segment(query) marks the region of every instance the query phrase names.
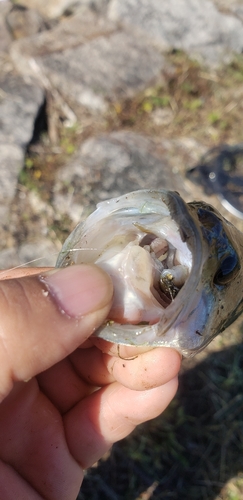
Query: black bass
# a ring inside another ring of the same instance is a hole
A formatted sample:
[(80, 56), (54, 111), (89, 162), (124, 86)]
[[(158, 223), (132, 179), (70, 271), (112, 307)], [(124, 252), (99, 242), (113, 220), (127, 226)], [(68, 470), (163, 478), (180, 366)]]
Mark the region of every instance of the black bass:
[(188, 358), (201, 350), (217, 335), (233, 322), (243, 310), (243, 286), (241, 264), (243, 253), (243, 235), (211, 206), (203, 202), (185, 203), (178, 193), (164, 190), (139, 190), (98, 204), (96, 209), (86, 220), (78, 225), (66, 240), (57, 260), (58, 267), (84, 263), (94, 263), (101, 267), (111, 276), (114, 286), (114, 296), (113, 303), (107, 322), (94, 334), (108, 341), (128, 345), (168, 346), (176, 349)]

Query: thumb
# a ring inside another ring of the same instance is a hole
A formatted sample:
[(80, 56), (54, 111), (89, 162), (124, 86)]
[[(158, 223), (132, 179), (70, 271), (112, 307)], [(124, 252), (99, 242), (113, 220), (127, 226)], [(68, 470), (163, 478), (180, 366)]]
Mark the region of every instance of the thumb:
[(0, 401), (9, 393), (15, 381), (25, 381), (53, 365), (71, 353), (90, 336), (95, 329), (105, 320), (111, 306), (113, 288), (109, 276), (101, 269), (93, 265), (79, 265), (57, 270), (56, 269), (40, 275), (28, 276), (0, 281)]

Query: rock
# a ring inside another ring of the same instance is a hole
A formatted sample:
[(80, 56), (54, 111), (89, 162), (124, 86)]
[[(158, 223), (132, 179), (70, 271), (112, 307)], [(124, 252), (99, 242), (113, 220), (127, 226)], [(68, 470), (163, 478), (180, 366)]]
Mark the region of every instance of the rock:
[(50, 266), (55, 266), (58, 254), (60, 250), (60, 246), (55, 245), (50, 239), (46, 238), (41, 238), (36, 241), (24, 244), (19, 247), (18, 251), (18, 255), (21, 263), (27, 265), (31, 267)]
[(7, 52), (8, 49), (12, 40), (11, 36), (7, 28), (6, 21), (6, 16), (10, 10), (13, 4), (9, 1), (4, 2), (0, 2), (0, 54), (6, 52)]
[[(13, 58), (16, 54), (16, 64), (21, 71), (21, 60), (18, 65), (18, 57), (23, 57), (28, 61), (30, 58), (41, 57), (57, 52), (61, 52), (84, 44), (100, 36), (107, 36), (112, 33), (117, 29), (115, 23), (97, 15), (89, 10), (85, 10), (85, 12), (81, 11), (75, 15), (65, 18), (51, 29), (27, 40), (22, 40), (14, 42), (11, 51)], [(28, 65), (26, 64), (25, 70), (28, 71)]]
[(31, 9), (35, 9), (40, 12), (42, 16), (52, 19), (62, 15), (68, 9), (78, 5), (92, 6), (93, 3), (98, 5), (102, 2), (104, 4), (104, 0), (94, 0), (94, 2), (91, 0), (50, 0), (47, 2), (43, 2), (43, 0), (15, 0), (15, 4), (16, 3)]
[(43, 18), (36, 10), (32, 9), (27, 9), (21, 6), (14, 6), (6, 16), (6, 22), (10, 31), (15, 39), (17, 39), (31, 36), (46, 29), (47, 26)]
[(0, 17), (0, 54), (6, 52), (7, 52), (11, 42), (11, 37), (5, 25), (5, 23)]
[[(81, 65), (79, 61), (66, 61), (66, 54), (72, 54), (72, 49), (81, 47), (91, 40), (95, 39), (100, 36), (107, 35), (115, 31), (116, 27), (113, 23), (106, 20), (89, 11), (87, 11), (84, 17), (83, 12), (65, 19), (52, 29), (30, 38), (18, 40), (13, 43), (11, 47), (11, 55), (14, 65), (21, 74), (26, 75), (39, 80), (40, 85), (55, 94), (55, 74), (57, 79), (61, 78), (63, 72), (68, 71), (67, 64)], [(82, 99), (89, 107), (104, 110), (104, 100), (87, 88), (84, 89), (81, 81), (80, 86), (83, 91)], [(80, 92), (75, 96), (76, 88), (75, 82), (72, 82), (68, 74), (63, 74), (63, 82), (58, 82), (57, 87), (67, 87), (65, 97), (71, 99), (74, 93), (75, 108), (80, 96)], [(48, 79), (49, 75), (42, 61), (45, 60), (47, 67), (51, 60), (56, 55), (62, 58), (58, 68), (53, 68), (53, 81)], [(59, 69), (60, 75), (55, 73)]]
[(58, 254), (60, 250), (52, 241), (47, 238), (43, 238), (33, 242), (24, 244), (19, 247), (13, 247), (0, 251), (0, 269), (10, 269), (14, 267), (21, 267), (26, 264), (29, 267), (34, 267), (55, 266)]
[(0, 78), (0, 177), (0, 221), (2, 225), (5, 222), (8, 214), (9, 205), (13, 198), (15, 193), (18, 177), (24, 163), (25, 148), (32, 138), (34, 129), (34, 123), (39, 110), (44, 101), (44, 94), (42, 90), (35, 86), (26, 84), (21, 77), (8, 74)]
[(174, 118), (174, 114), (172, 110), (168, 108), (156, 108), (155, 110), (151, 112), (151, 119), (157, 126), (161, 126), (168, 125), (172, 122)]
[(233, 9), (232, 10), (232, 11), (236, 16), (238, 18), (243, 22), (243, 4), (239, 5), (238, 5)]
[(34, 123), (40, 108), (44, 102), (44, 92), (37, 85), (26, 84), (22, 77), (9, 74), (0, 78), (0, 143), (11, 143), (25, 148), (32, 138), (34, 129)]
[(0, 224), (4, 224), (6, 222), (9, 210), (9, 205), (13, 198), (15, 194), (16, 187), (19, 174), (23, 166), (24, 160), (24, 150), (20, 146), (13, 144), (7, 143), (7, 139), (5, 144), (0, 142)]
[(225, 15), (218, 11), (213, 3), (208, 0), (174, 0), (163, 2), (159, 0), (141, 0), (139, 3), (139, 9), (137, 0), (125, 0), (121, 2), (118, 0), (111, 0), (108, 10), (108, 18), (114, 21), (120, 21), (124, 25), (138, 30), (141, 35), (153, 40), (163, 49), (171, 49), (173, 48), (185, 50), (191, 57), (196, 57), (210, 64), (218, 64), (228, 59), (234, 53), (241, 53), (243, 48), (243, 27), (241, 22), (233, 16)]
[(19, 266), (21, 263), (18, 254), (18, 249), (14, 247), (10, 248), (8, 248), (0, 251), (0, 278), (1, 276), (1, 270), (6, 269), (10, 269), (14, 267)]
[(66, 10), (67, 13), (72, 13), (77, 12), (82, 9), (87, 7), (92, 10), (96, 12), (98, 12), (102, 14), (106, 14), (108, 4), (109, 6), (109, 0), (78, 0), (78, 2), (76, 2), (70, 3), (70, 5)]
[(155, 140), (130, 132), (121, 131), (89, 139), (81, 147), (79, 151), (68, 165), (59, 171), (54, 191), (54, 204), (56, 211), (59, 215), (68, 214), (75, 224), (85, 217), (94, 209), (97, 202), (138, 189), (149, 188), (157, 188), (178, 189), (182, 182), (179, 175), (174, 175), (172, 167), (168, 160), (167, 149), (161, 140)]
[(44, 85), (57, 89), (73, 107), (80, 105), (88, 108), (93, 111), (104, 112), (108, 101), (132, 96), (152, 82), (160, 75), (165, 66), (165, 61), (159, 50), (139, 36), (117, 31), (116, 25), (101, 18), (90, 11), (85, 17), (80, 14), (66, 20), (56, 28), (31, 38), (18, 41), (13, 43), (11, 53), (15, 65), (22, 74), (27, 74), (38, 77)]
[(61, 52), (42, 57), (41, 64), (43, 70), (52, 84), (56, 88), (72, 102), (85, 106), (95, 111), (104, 111), (106, 107), (106, 101), (112, 101), (132, 97), (159, 76), (165, 65), (164, 58), (153, 47), (146, 44), (139, 38), (123, 33), (115, 33), (108, 37), (100, 37), (82, 46), (60, 53)]
[(243, 1), (241, 0), (230, 0), (230, 2), (227, 0), (213, 0), (214, 3), (217, 9), (220, 10), (225, 13), (226, 12), (233, 12), (241, 5), (242, 7)]

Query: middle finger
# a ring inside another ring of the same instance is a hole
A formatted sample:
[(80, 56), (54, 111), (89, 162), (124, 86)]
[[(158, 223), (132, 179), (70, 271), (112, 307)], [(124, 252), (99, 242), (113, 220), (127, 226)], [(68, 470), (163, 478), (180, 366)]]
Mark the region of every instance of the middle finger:
[(83, 350), (78, 348), (71, 356), (72, 363), (76, 371), (83, 380), (97, 386), (103, 386), (116, 380), (126, 387), (135, 390), (144, 390), (163, 385), (176, 376), (180, 368), (181, 358), (180, 354), (173, 349), (160, 347), (151, 350), (128, 359), (109, 355), (94, 348)]

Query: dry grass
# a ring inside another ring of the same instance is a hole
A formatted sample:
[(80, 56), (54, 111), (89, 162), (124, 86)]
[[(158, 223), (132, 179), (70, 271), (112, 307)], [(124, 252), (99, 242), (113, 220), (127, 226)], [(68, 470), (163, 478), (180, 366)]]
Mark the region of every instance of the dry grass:
[(212, 72), (202, 69), (198, 63), (190, 61), (183, 52), (176, 52), (170, 55), (170, 59), (173, 70), (167, 76), (164, 82), (157, 86), (148, 89), (135, 99), (114, 105), (114, 113), (110, 122), (113, 129), (123, 127), (159, 136), (170, 138), (185, 136), (190, 136), (209, 147), (224, 142), (234, 143), (243, 141), (242, 119), (243, 104), (242, 100), (243, 92), (243, 57), (238, 57), (227, 68)]

